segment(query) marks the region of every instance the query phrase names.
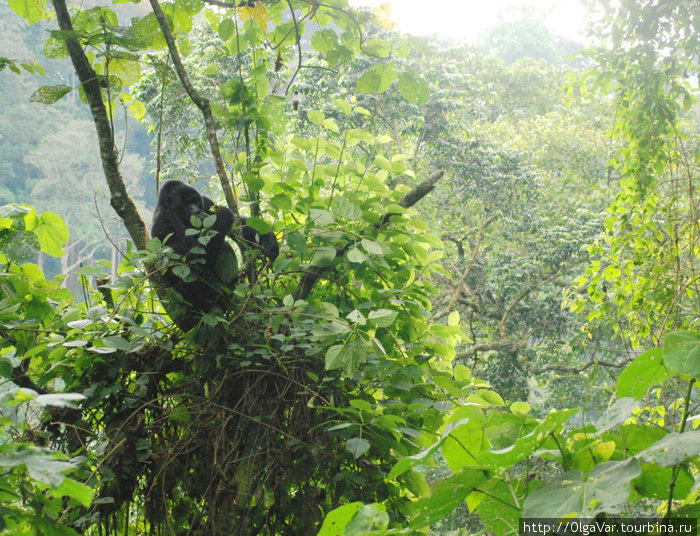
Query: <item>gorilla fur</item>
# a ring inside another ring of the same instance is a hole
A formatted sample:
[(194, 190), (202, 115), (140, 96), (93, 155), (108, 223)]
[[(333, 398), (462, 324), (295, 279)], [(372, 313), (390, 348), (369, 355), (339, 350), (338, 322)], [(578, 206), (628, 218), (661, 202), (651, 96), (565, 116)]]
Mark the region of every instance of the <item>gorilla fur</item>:
[[(213, 306), (221, 303), (225, 295), (222, 291), (224, 287), (234, 283), (237, 277), (237, 264), (235, 252), (224, 239), (234, 223), (234, 216), (231, 210), (226, 207), (216, 207), (210, 198), (202, 196), (195, 188), (177, 180), (169, 180), (161, 185), (154, 213), (151, 234), (172, 248), (195, 275), (186, 280), (173, 273), (172, 269), (167, 270), (165, 277), (173, 289), (196, 310), (203, 312), (211, 310)], [(202, 222), (212, 215), (216, 215), (215, 221), (208, 227)]]

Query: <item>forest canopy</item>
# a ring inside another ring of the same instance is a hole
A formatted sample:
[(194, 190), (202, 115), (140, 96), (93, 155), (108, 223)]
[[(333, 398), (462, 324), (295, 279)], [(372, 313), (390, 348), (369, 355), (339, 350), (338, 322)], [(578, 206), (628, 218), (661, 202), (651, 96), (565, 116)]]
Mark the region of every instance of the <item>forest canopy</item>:
[(519, 534), (524, 519), (592, 519), (616, 525), (621, 518), (652, 519), (678, 531), (696, 527), (700, 511), (700, 391), (700, 291), (697, 274), (700, 230), (696, 186), (700, 161), (698, 5), (694, 0), (589, 1), (591, 46), (584, 48), (558, 37), (529, 13), (491, 28), (475, 45), (406, 35), (394, 29), (389, 8), (354, 9), (344, 0), (186, 0), (66, 4), (65, 0), (11, 0), (0, 8), (0, 108), (0, 452), (0, 535), (303, 535), (336, 536)]

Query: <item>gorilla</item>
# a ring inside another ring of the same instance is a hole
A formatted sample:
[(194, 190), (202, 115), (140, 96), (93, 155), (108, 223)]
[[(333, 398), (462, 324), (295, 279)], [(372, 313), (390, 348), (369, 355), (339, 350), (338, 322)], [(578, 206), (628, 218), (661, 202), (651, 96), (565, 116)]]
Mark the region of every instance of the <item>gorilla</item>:
[[(224, 241), (234, 222), (234, 213), (226, 207), (216, 206), (210, 198), (202, 195), (194, 188), (178, 180), (169, 180), (161, 185), (154, 213), (151, 234), (172, 248), (175, 253), (180, 256), (185, 266), (189, 267), (194, 277), (180, 271), (180, 275), (176, 274), (177, 268), (168, 269), (165, 274), (166, 281), (176, 291), (198, 312), (207, 312), (216, 306), (225, 307), (226, 289), (234, 286), (238, 279), (238, 264), (236, 254), (230, 244)], [(247, 224), (241, 230), (242, 238), (250, 247), (260, 249), (272, 263), (279, 254), (279, 247), (275, 234), (271, 231), (262, 235)]]
[[(279, 245), (275, 233), (271, 231), (261, 235), (252, 227), (246, 224), (247, 218), (241, 216), (241, 221), (243, 225), (241, 232), (243, 239), (248, 247), (260, 249), (271, 264), (279, 255)], [(202, 196), (204, 201), (205, 211), (208, 212), (213, 208), (214, 204), (212, 200), (206, 196)]]
[[(222, 300), (221, 285), (234, 282), (237, 276), (237, 265), (235, 253), (231, 247), (225, 240), (225, 235), (229, 232), (234, 221), (234, 214), (226, 207), (215, 207), (211, 200), (202, 196), (196, 189), (178, 180), (167, 180), (161, 187), (155, 208), (151, 234), (172, 248), (173, 250), (194, 273), (194, 277), (182, 278), (169, 269), (165, 275), (167, 281), (189, 304), (199, 311), (206, 312)], [(208, 224), (211, 214), (216, 217), (209, 227), (204, 225), (205, 219)]]

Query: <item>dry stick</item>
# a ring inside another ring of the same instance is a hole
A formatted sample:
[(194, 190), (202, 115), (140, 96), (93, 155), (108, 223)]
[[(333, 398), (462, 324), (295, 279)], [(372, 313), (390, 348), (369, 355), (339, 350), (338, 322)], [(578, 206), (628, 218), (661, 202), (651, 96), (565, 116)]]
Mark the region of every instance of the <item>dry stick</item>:
[(150, 3), (167, 44), (170, 56), (181, 83), (190, 98), (201, 111), (205, 122), (207, 136), (213, 157), (216, 171), (221, 183), (228, 206), (234, 213), (236, 227), (240, 227), (241, 223), (236, 196), (226, 172), (218, 140), (215, 122), (212, 114), (209, 100), (199, 94), (190, 81), (176, 46), (174, 38), (158, 0), (150, 0)]
[(85, 93), (93, 118), (97, 133), (103, 170), (110, 192), (110, 203), (124, 223), (131, 237), (138, 249), (145, 249), (148, 235), (145, 225), (127, 191), (119, 167), (119, 156), (114, 143), (114, 135), (102, 97), (100, 80), (90, 64), (79, 41), (75, 36), (71, 19), (64, 0), (52, 0), (56, 15), (58, 24), (61, 31), (74, 67)]
[[(428, 179), (421, 183), (401, 198), (398, 205), (404, 208), (408, 208), (414, 205), (434, 189), (436, 183), (443, 177), (445, 170), (438, 170), (431, 175)], [(332, 266), (327, 267), (313, 267), (304, 274), (294, 295), (295, 299), (306, 299), (321, 276), (331, 270)], [(379, 229), (385, 225), (395, 213), (387, 213), (375, 227)], [(336, 256), (341, 257), (346, 253), (350, 245), (350, 243), (336, 250)]]

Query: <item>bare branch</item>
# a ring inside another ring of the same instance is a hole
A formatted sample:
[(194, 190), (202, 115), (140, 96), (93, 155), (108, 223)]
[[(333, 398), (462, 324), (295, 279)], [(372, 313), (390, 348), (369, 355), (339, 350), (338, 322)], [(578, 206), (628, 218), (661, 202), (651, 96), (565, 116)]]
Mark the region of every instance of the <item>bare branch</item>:
[(477, 234), (476, 241), (472, 248), (471, 256), (467, 265), (455, 287), (450, 299), (448, 306), (442, 312), (435, 316), (436, 321), (437, 320), (451, 313), (454, 309), (462, 293), (465, 292), (476, 302), (477, 301), (471, 289), (467, 283), (467, 279), (470, 274), (479, 252), (486, 228), (496, 219), (497, 215), (496, 213), (483, 222)]
[(582, 372), (594, 365), (600, 365), (607, 368), (623, 368), (634, 359), (632, 358), (615, 363), (606, 362), (595, 359), (579, 367), (559, 365), (548, 365), (541, 367), (530, 369), (533, 374), (540, 374), (547, 371), (551, 371), (575, 373), (577, 374)]
[[(445, 174), (445, 170), (443, 169), (435, 172), (426, 180), (421, 183), (401, 198), (398, 204), (404, 208), (408, 208), (414, 205), (434, 189), (435, 185)], [(386, 224), (392, 216), (397, 215), (394, 213), (389, 213), (384, 215), (381, 221), (378, 225), (378, 228)]]

